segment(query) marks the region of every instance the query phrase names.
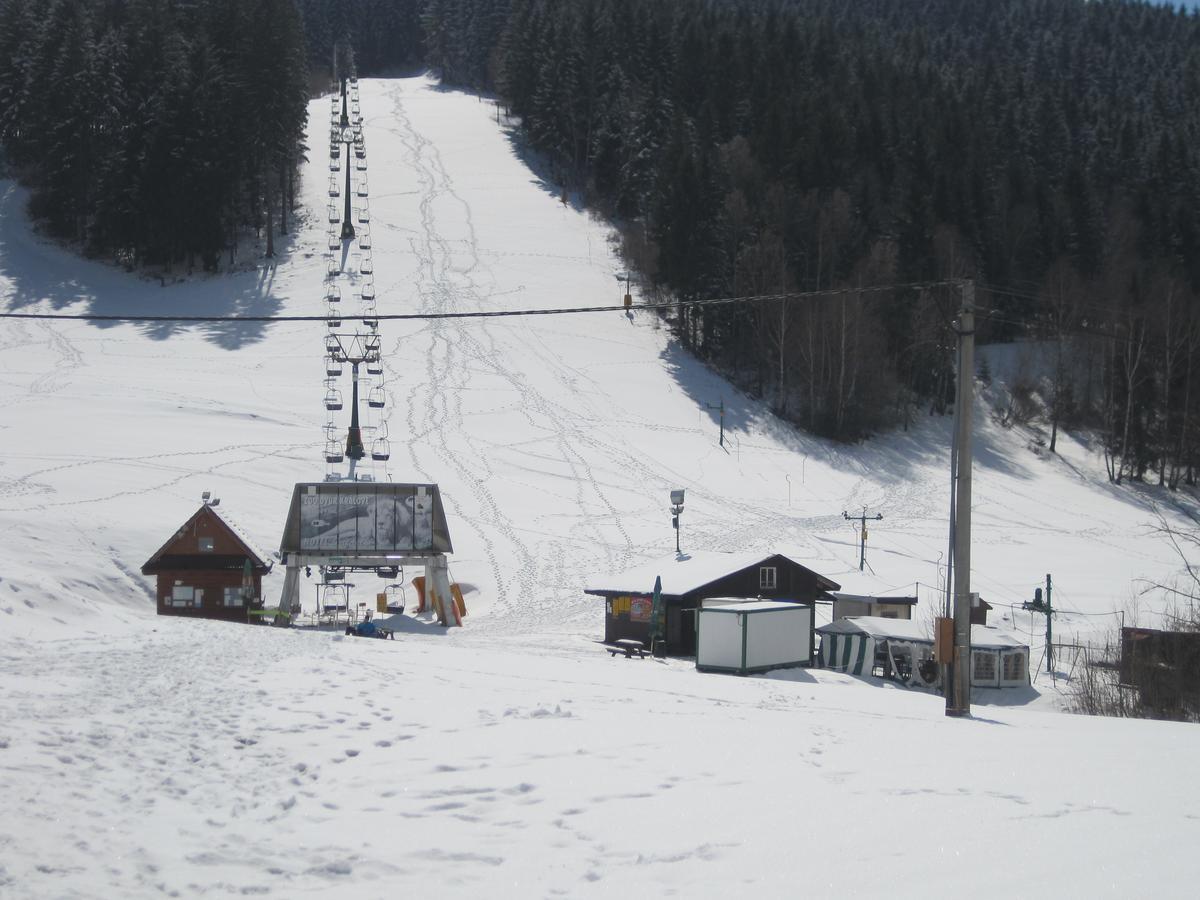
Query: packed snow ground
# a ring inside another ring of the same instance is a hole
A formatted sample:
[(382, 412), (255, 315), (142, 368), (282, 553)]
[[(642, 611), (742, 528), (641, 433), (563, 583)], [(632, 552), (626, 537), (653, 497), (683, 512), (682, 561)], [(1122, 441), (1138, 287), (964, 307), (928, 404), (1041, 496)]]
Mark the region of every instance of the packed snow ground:
[[(884, 513), (871, 528), (867, 559), (877, 578), (933, 603), (946, 541), (948, 421), (932, 420), (857, 448), (832, 445), (789, 429), (682, 353), (652, 316), (609, 315), (383, 324), (393, 456), (376, 478), (440, 483), (455, 545), (451, 574), (472, 587), (465, 629), (414, 628), (392, 643), (156, 617), (142, 565), (211, 489), (258, 544), (276, 547), (293, 482), (322, 478), (322, 324), (144, 326), (7, 320), (0, 324), (0, 671), (0, 895), (70, 897), (259, 893), (334, 896), (610, 895), (623, 888), (686, 896), (919, 895), (960, 889), (980, 896), (1186, 894), (1199, 872), (1200, 790), (1187, 774), (1200, 746), (1195, 727), (1062, 716), (1043, 676), (1029, 694), (981, 693), (973, 721), (945, 721), (941, 698), (817, 671), (747, 679), (697, 674), (687, 661), (616, 660), (601, 652), (602, 605), (581, 593), (590, 578), (673, 552), (667, 492), (685, 487), (684, 549), (782, 551), (831, 578), (857, 571), (857, 539), (842, 510)], [(413, 78), (362, 82), (379, 312), (543, 308), (617, 302), (622, 291), (606, 228), (568, 204), (527, 165), (489, 103)], [(1170, 582), (1182, 564), (1154, 529), (1156, 507), (1180, 521), (1160, 492), (1108, 485), (1095, 452), (1068, 436), (1057, 459), (1032, 452), (1027, 435), (1002, 429), (979, 407), (973, 583), (1041, 655), (1040, 622), (1013, 609), (1053, 572), (1059, 636), (1099, 637), (1146, 582)], [(321, 314), (325, 268), (326, 161), (314, 151), (299, 230), (275, 265), (160, 284), (75, 257), (30, 232), (19, 187), (0, 184), (0, 300), (16, 311)], [(313, 147), (327, 124), (327, 100), (312, 104)], [(728, 452), (718, 446), (715, 404), (725, 399)], [(278, 572), (265, 581), (270, 602), (282, 581)], [(1141, 598), (1146, 617), (1162, 597)]]

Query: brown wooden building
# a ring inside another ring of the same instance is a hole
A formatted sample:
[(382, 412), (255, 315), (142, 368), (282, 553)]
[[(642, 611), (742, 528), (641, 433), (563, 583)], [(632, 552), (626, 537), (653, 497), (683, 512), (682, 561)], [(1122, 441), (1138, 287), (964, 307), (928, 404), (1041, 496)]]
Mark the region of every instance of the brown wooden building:
[(829, 591), (839, 589), (838, 584), (781, 554), (697, 552), (667, 558), (620, 574), (598, 578), (584, 592), (588, 594), (605, 598), (605, 643), (631, 637), (649, 645), (652, 594), (656, 576), (661, 578), (661, 597), (665, 606), (666, 650), (671, 655), (694, 655), (696, 651), (696, 612), (704, 600), (713, 598), (762, 599), (803, 603), (812, 606)]
[(141, 568), (143, 575), (157, 575), (157, 610), (159, 615), (199, 617), (244, 622), (259, 619), (251, 613), (262, 608), (261, 578), (271, 570), (272, 565), (216, 506), (216, 501), (206, 501)]

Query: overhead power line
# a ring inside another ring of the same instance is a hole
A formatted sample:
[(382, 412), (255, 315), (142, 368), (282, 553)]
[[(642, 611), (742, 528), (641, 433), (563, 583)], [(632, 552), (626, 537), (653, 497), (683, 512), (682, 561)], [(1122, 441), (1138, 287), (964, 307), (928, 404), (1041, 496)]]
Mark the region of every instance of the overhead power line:
[[(806, 300), (815, 298), (926, 289), (956, 285), (956, 280), (915, 282), (848, 288), (689, 300), (680, 300), (634, 304), (630, 306), (614, 305), (533, 309), (380, 314), (371, 318), (383, 321), (416, 321), (526, 317), (626, 311), (631, 310), (657, 310), (776, 301)], [(0, 313), (2, 319), (64, 321), (91, 321), (129, 323), (255, 323), (326, 322), (329, 315), (237, 316), (203, 316), (80, 313), (23, 313), (6, 311)]]

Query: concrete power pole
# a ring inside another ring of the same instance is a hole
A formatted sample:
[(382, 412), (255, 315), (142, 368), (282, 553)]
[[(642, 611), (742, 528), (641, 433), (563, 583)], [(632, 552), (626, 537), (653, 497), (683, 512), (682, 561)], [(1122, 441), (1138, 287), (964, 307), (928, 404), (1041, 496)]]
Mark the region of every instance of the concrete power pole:
[(956, 397), (955, 430), (957, 457), (954, 534), (953, 538), (954, 552), (953, 655), (950, 680), (946, 693), (946, 716), (965, 716), (970, 714), (971, 655), (970, 646), (970, 627), (971, 599), (970, 576), (971, 527), (972, 423), (974, 362), (974, 282), (967, 279), (962, 285), (962, 304), (958, 324), (958, 363)]

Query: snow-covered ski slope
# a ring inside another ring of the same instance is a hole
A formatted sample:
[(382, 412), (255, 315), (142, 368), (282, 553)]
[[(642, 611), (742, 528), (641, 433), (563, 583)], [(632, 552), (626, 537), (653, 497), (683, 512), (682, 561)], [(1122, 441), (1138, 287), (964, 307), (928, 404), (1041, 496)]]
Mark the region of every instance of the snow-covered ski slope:
[[(684, 487), (683, 549), (780, 551), (833, 578), (857, 574), (857, 537), (841, 511), (884, 513), (871, 527), (867, 558), (879, 582), (932, 598), (946, 539), (948, 421), (931, 420), (860, 447), (838, 447), (787, 428), (683, 354), (651, 316), (618, 314), (383, 323), (392, 454), (376, 478), (440, 483), (454, 542), (452, 577), (469, 586), (466, 628), (412, 631), (392, 643), (156, 618), (140, 566), (211, 491), (259, 545), (276, 547), (293, 483), (323, 477), (322, 324), (153, 326), (0, 322), (0, 774), (0, 896), (65, 897), (270, 893), (327, 896), (605, 896), (634, 887), (689, 896), (916, 895), (963, 889), (980, 896), (1186, 894), (1200, 869), (1190, 849), (1200, 834), (1200, 790), (1188, 776), (1200, 739), (1191, 726), (1092, 720), (991, 704), (972, 722), (945, 722), (940, 699), (819, 672), (750, 679), (697, 675), (685, 661), (613, 661), (592, 643), (603, 634), (600, 602), (581, 593), (590, 578), (673, 553), (667, 492)], [(374, 265), (380, 313), (551, 308), (614, 303), (624, 291), (605, 227), (561, 199), (523, 160), (490, 103), (412, 78), (360, 83), (367, 141)], [(1024, 435), (998, 428), (978, 409), (973, 582), (1003, 617), (1053, 572), (1060, 636), (1107, 628), (1143, 579), (1169, 582), (1181, 563), (1153, 528), (1158, 492), (1107, 486), (1099, 458), (1068, 437), (1057, 460), (1034, 455)], [(0, 184), (0, 302), (17, 311), (323, 314), (327, 161), (314, 149), (297, 232), (274, 266), (162, 285), (75, 257), (30, 233), (21, 189)], [(322, 148), (329, 102), (313, 103), (311, 147)], [(719, 448), (715, 406), (726, 401), (727, 449)], [(1012, 625), (1025, 633), (1041, 624), (1018, 612)], [(279, 592), (279, 572), (265, 581), (269, 603)]]

